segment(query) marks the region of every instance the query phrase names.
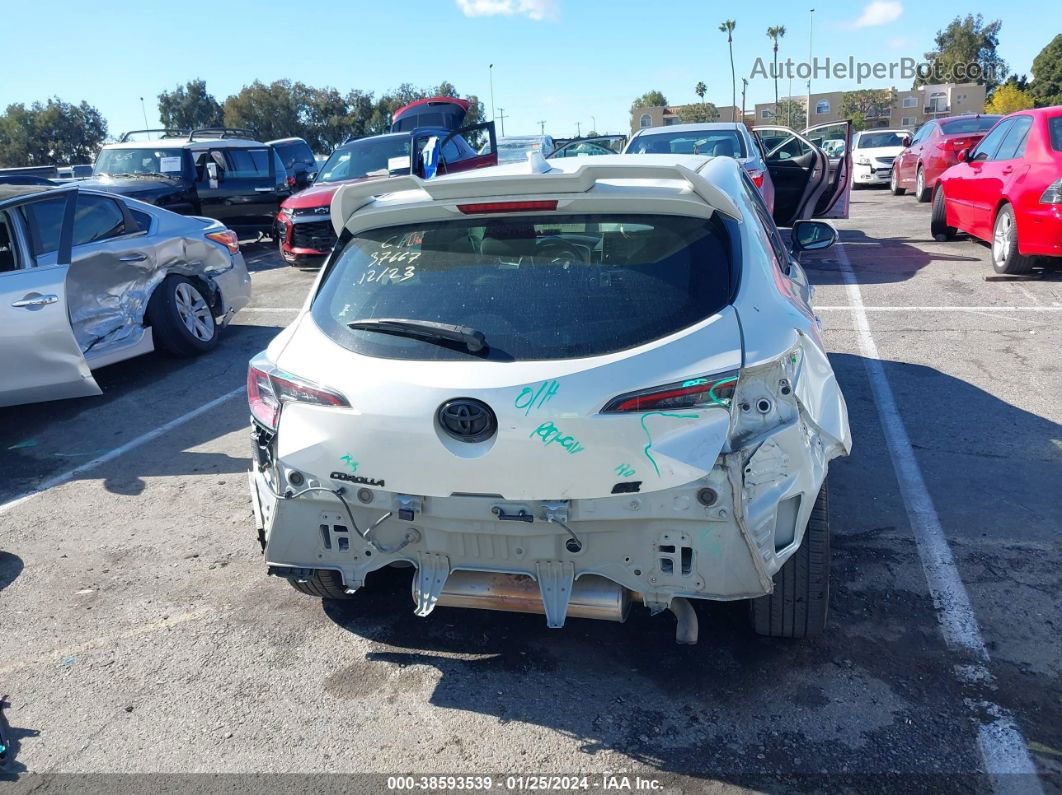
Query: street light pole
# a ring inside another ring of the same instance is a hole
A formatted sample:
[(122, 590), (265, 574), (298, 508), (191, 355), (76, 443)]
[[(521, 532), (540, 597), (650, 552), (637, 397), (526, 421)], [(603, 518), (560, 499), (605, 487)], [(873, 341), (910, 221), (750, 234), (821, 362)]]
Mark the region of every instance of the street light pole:
[(489, 66), (489, 77), (490, 87), (491, 105), (492, 121), (496, 120), (495, 119), (494, 91), (493, 80), (493, 62)]
[(576, 122), (577, 126), (577, 137), (581, 137), (581, 122), (578, 121)]
[(596, 132), (597, 130), (596, 117), (593, 115), (591, 115), (592, 123), (592, 132)]
[(745, 115), (746, 93), (748, 83), (747, 79), (743, 77), (742, 80), (743, 85), (742, 94), (741, 116), (741, 120), (744, 125), (745, 122)]
[(814, 13), (815, 9), (811, 7), (810, 12), (809, 35), (809, 77), (807, 81), (807, 99), (806, 124), (810, 127), (811, 117), (811, 92), (812, 76), (814, 72), (813, 55), (813, 27)]
[(146, 113), (146, 108), (144, 102), (144, 97), (141, 95), (140, 99), (142, 107), (142, 111), (144, 122), (145, 129), (148, 128), (148, 123)]

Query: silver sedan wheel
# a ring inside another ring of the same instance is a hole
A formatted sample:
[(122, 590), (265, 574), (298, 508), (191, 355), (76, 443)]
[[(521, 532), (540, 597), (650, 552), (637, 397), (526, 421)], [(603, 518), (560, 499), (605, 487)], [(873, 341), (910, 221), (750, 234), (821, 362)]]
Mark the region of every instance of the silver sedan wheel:
[(1002, 212), (998, 215), (995, 225), (992, 246), (992, 253), (993, 259), (997, 266), (1002, 267), (1009, 257), (1013, 243), (1014, 236), (1013, 219), (1010, 213)]
[(215, 333), (215, 325), (211, 309), (202, 296), (192, 285), (183, 282), (178, 284), (174, 292), (176, 309), (179, 317), (190, 333), (200, 341), (207, 342), (213, 338)]

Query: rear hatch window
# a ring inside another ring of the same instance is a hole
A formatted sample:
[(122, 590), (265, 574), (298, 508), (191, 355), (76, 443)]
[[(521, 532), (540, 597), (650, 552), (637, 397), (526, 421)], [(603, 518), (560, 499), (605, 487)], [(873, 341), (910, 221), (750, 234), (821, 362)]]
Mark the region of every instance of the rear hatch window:
[[(491, 217), (393, 227), (365, 232), (349, 240), (331, 265), (312, 307), (313, 317), (324, 332), (345, 348), (370, 356), (420, 360), (485, 358), (500, 361), (564, 359), (600, 355), (635, 347), (695, 324), (722, 310), (728, 303), (732, 277), (730, 240), (721, 220), (649, 215), (556, 215)], [(385, 318), (434, 322), (467, 327), (484, 334), (487, 350), (472, 354), (460, 343), (412, 338), (365, 329), (349, 330), (349, 322)]]
[(688, 131), (672, 133), (657, 133), (635, 137), (626, 154), (678, 154), (743, 158), (747, 156), (742, 136), (735, 130), (711, 130), (709, 131)]
[(972, 118), (964, 118), (941, 122), (942, 132), (947, 135), (984, 133), (994, 126), (1001, 116), (983, 116)]

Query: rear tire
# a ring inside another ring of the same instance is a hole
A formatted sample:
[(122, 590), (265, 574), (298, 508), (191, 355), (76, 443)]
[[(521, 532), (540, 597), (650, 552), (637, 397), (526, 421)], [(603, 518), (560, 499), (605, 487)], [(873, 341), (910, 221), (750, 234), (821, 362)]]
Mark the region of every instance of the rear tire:
[(351, 599), (353, 595), (347, 594), (340, 573), (330, 570), (316, 570), (306, 581), (298, 581), (291, 579), (287, 580), (295, 590), (303, 594), (323, 599)]
[(996, 273), (1012, 275), (1025, 274), (1031, 271), (1035, 262), (1035, 258), (1019, 254), (1018, 235), (1014, 213), (1011, 205), (1005, 204), (999, 209), (994, 223), (991, 250), (993, 266)]
[(946, 224), (946, 209), (942, 185), (938, 184), (934, 192), (931, 219), (931, 234), (936, 241), (941, 242), (952, 241), (956, 236), (957, 228)]
[(771, 594), (750, 601), (750, 620), (755, 633), (762, 636), (780, 638), (806, 638), (818, 636), (824, 631), (828, 612), (830, 555), (828, 504), (828, 488), (824, 481), (812, 510), (801, 545), (774, 576), (774, 590)]
[(895, 196), (901, 196), (905, 194), (906, 190), (899, 186), (897, 168), (894, 167), (891, 171), (889, 187), (891, 194)]
[(931, 197), (931, 193), (925, 184), (925, 176), (923, 167), (919, 165), (916, 175), (915, 189), (914, 194), (918, 202), (925, 203), (929, 201)]
[(152, 329), (154, 342), (157, 348), (177, 357), (190, 357), (212, 350), (218, 343), (219, 329), (214, 319), (214, 311), (204, 290), (199, 284), (183, 276), (169, 275), (161, 282), (150, 298), (145, 316)]

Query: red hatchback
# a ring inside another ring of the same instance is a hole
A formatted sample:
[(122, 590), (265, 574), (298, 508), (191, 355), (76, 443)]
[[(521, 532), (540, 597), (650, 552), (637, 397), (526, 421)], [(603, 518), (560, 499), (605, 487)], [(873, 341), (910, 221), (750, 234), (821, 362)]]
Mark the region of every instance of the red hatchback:
[(1011, 274), (1029, 272), (1038, 256), (1062, 257), (1062, 106), (1015, 112), (1002, 118), (974, 149), (960, 151), (958, 164), (945, 171), (934, 194), (931, 231), (937, 240), (950, 240), (958, 230), (992, 243), (992, 262), (996, 272)]
[(906, 148), (894, 160), (890, 181), (890, 187), (893, 195), (901, 195), (911, 189), (919, 202), (928, 202), (940, 176), (945, 170), (958, 162), (957, 156), (960, 151), (974, 146), (1001, 117), (997, 115), (966, 115), (931, 120), (924, 123), (916, 132), (913, 138), (905, 139), (903, 143)]

